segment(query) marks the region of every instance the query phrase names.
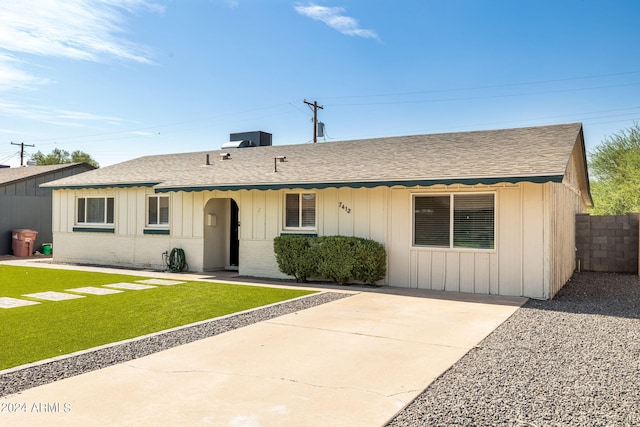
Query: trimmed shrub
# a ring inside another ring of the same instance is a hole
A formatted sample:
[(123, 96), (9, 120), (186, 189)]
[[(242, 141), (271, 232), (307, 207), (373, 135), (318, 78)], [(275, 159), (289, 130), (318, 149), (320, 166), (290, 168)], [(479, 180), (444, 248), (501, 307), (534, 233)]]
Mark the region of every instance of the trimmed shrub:
[(376, 241), (368, 239), (358, 239), (357, 243), (354, 247), (354, 258), (353, 279), (369, 284), (374, 284), (385, 277), (386, 273), (386, 251), (383, 245)]
[(317, 242), (316, 238), (311, 236), (293, 235), (278, 236), (274, 240), (274, 250), (280, 271), (288, 275), (294, 276), (297, 282), (305, 282), (309, 276), (318, 276), (317, 267), (317, 252), (315, 249)]
[(340, 284), (345, 284), (352, 278), (356, 260), (354, 254), (355, 238), (340, 236), (324, 236), (318, 238), (318, 243), (317, 247), (318, 253), (318, 264), (317, 268), (320, 275), (333, 281)]
[(317, 237), (294, 235), (286, 235), (274, 238), (274, 250), (280, 271), (286, 274), (294, 276), (298, 282), (305, 282), (309, 277), (320, 276), (341, 284), (345, 284), (352, 280), (373, 284), (384, 278), (386, 271), (386, 251), (383, 245), (373, 240), (354, 237), (338, 236), (325, 236)]

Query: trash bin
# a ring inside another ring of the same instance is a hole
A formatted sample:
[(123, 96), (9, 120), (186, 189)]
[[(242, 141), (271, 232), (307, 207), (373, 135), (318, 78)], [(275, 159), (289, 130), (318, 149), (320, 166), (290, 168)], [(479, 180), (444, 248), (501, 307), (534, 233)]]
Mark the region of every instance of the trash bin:
[(42, 251), (43, 255), (51, 255), (52, 248), (52, 244), (50, 243), (43, 243), (42, 246)]
[(12, 247), (14, 256), (19, 257), (28, 257), (33, 253), (36, 237), (38, 233), (37, 231), (26, 229), (16, 229), (12, 231)]

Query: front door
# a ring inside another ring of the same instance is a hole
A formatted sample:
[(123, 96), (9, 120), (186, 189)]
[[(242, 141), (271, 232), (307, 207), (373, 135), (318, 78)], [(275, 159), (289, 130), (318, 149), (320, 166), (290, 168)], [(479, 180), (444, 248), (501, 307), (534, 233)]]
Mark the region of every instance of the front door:
[(232, 199), (230, 199), (230, 228), (229, 255), (230, 266), (239, 266), (239, 218), (238, 211), (239, 211), (237, 203)]

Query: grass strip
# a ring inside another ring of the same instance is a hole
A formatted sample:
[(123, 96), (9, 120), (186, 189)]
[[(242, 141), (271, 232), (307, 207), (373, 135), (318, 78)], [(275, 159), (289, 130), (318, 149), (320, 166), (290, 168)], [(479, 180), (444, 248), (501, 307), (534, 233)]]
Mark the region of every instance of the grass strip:
[[(41, 304), (0, 310), (0, 370), (40, 360), (131, 338), (282, 301), (314, 293), (310, 291), (204, 282), (187, 282), (179, 285), (157, 287), (144, 290), (132, 290), (110, 295), (87, 295), (83, 298), (63, 301), (41, 301)], [(147, 277), (52, 269), (6, 266), (0, 266), (0, 297), (10, 297), (37, 300), (20, 296), (29, 293), (52, 291), (62, 292), (72, 288), (102, 285), (148, 279)]]

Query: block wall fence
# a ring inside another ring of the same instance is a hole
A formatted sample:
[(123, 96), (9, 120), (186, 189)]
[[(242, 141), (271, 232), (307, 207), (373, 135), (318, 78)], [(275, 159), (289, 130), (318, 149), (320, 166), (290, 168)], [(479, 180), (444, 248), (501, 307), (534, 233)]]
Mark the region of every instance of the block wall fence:
[(638, 274), (639, 256), (639, 213), (633, 213), (628, 215), (606, 216), (592, 216), (588, 214), (576, 214), (576, 268), (580, 271), (587, 271), (629, 273)]

